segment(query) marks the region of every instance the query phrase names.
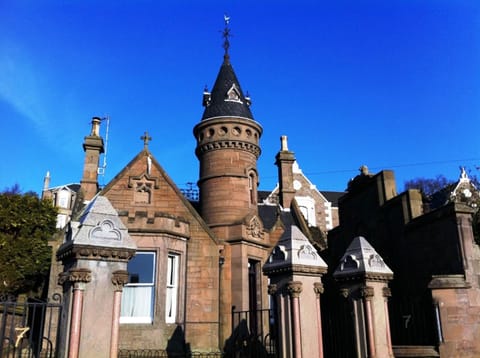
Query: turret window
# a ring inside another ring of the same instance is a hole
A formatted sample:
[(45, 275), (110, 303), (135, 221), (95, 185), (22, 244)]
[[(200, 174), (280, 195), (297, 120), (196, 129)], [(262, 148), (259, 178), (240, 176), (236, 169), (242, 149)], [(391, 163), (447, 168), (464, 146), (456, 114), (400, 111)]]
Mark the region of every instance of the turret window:
[(253, 171), (251, 172), (250, 172), (248, 176), (250, 204), (252, 205), (256, 205), (257, 203), (257, 182), (256, 175)]

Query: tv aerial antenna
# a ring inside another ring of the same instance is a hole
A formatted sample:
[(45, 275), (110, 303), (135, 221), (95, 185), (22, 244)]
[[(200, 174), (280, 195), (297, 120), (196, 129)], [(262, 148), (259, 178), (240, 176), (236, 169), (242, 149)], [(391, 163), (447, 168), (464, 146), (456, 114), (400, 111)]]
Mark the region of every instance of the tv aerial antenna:
[(100, 119), (102, 122), (106, 122), (105, 143), (104, 149), (103, 162), (101, 166), (99, 166), (97, 171), (98, 175), (100, 175), (104, 178), (105, 173), (107, 165), (107, 153), (108, 149), (109, 131), (110, 119), (109, 115), (106, 115)]

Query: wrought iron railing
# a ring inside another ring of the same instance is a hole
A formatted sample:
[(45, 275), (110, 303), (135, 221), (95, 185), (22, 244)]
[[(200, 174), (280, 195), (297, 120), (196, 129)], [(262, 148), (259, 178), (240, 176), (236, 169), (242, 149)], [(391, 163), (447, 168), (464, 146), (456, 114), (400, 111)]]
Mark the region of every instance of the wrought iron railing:
[(59, 322), (62, 312), (61, 295), (55, 294), (52, 298), (53, 302), (47, 302), (34, 299), (20, 300), (10, 297), (0, 297), (0, 358), (20, 357), (24, 357), (28, 358), (32, 357), (53, 358), (57, 357), (57, 338), (59, 330)]
[(191, 352), (179, 354), (177, 353), (172, 353), (165, 350), (152, 350), (148, 349), (138, 350), (121, 349), (119, 351), (118, 358), (220, 358), (224, 355), (220, 352)]

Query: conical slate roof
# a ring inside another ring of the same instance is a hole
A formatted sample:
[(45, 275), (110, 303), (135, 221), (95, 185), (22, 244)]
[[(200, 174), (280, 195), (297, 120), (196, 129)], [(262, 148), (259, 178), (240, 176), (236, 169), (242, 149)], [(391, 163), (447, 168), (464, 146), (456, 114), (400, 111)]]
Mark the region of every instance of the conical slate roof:
[(240, 117), (254, 120), (249, 107), (250, 103), (250, 99), (244, 95), (229, 59), (229, 56), (226, 54), (211, 93), (204, 93), (204, 104), (206, 108), (201, 120), (205, 120), (216, 117)]

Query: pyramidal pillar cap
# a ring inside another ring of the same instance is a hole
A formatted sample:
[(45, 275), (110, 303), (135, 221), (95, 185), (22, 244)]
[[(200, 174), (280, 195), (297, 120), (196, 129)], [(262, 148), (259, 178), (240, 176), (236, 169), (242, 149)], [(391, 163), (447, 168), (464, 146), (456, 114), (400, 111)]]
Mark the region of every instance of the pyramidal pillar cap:
[(356, 277), (382, 281), (393, 279), (393, 272), (386, 264), (383, 259), (363, 236), (359, 236), (354, 238), (352, 242), (347, 249), (333, 275), (335, 279), (339, 280), (344, 279), (351, 279)]

